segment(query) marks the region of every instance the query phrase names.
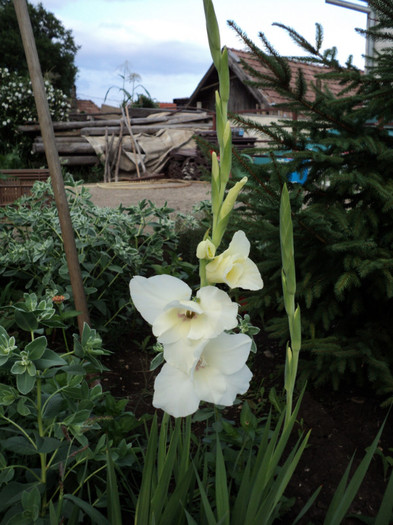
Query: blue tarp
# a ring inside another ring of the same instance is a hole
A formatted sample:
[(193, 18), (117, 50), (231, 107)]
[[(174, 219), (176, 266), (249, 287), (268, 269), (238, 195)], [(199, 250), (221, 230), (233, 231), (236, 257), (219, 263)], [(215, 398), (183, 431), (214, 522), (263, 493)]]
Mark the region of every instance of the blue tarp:
[[(291, 172), (288, 176), (288, 180), (293, 183), (297, 183), (304, 184), (307, 179), (308, 173), (308, 169), (306, 168), (300, 169), (302, 170)], [(275, 152), (276, 160), (281, 163), (285, 163), (289, 162), (293, 160), (290, 156), (290, 152)], [(267, 155), (263, 155), (261, 156), (256, 156), (252, 157), (252, 162), (257, 165), (267, 164), (271, 163), (271, 157)]]

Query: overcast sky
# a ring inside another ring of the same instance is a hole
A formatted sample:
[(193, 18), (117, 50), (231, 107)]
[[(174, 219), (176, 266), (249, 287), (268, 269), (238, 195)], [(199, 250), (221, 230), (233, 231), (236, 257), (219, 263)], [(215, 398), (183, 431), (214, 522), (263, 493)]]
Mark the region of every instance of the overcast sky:
[[(54, 14), (73, 35), (77, 45), (82, 46), (76, 56), (76, 64), (79, 70), (76, 84), (78, 98), (92, 100), (100, 107), (109, 88), (113, 86), (108, 95), (107, 103), (118, 105), (121, 101), (122, 73), (127, 62), (130, 71), (141, 75), (141, 83), (155, 101), (170, 102), (175, 98), (190, 96), (211, 64), (207, 40), (202, 0), (42, 0), (43, 7)], [(340, 60), (345, 61), (349, 54), (353, 54), (355, 64), (364, 67), (365, 39), (355, 32), (355, 27), (366, 28), (367, 14), (324, 3), (326, 0), (215, 0), (214, 4), (220, 27), (222, 44), (242, 50), (243, 46), (233, 30), (227, 26), (227, 20), (234, 20), (250, 38), (259, 44), (258, 32), (264, 32), (280, 54), (298, 54), (297, 48), (279, 27), (271, 27), (275, 21), (292, 27), (309, 40), (314, 41), (316, 21), (324, 27), (324, 48), (337, 46)], [(350, 0), (364, 7), (362, 0)], [(38, 4), (39, 0), (29, 0), (34, 4)], [(125, 85), (126, 89), (131, 90), (130, 84)]]

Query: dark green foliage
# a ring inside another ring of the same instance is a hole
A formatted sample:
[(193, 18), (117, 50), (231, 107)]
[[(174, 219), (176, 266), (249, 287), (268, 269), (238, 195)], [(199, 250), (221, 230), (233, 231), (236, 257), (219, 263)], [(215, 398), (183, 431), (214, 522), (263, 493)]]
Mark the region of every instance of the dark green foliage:
[(138, 95), (138, 97), (137, 101), (132, 104), (132, 107), (149, 108), (155, 108), (159, 107), (159, 104), (155, 102), (154, 101), (149, 95), (146, 95), (142, 93)]
[[(40, 62), (43, 74), (47, 74), (55, 87), (70, 95), (75, 82), (77, 71), (75, 64), (75, 55), (79, 48), (74, 41), (71, 31), (65, 29), (60, 21), (51, 13), (45, 10), (41, 2), (36, 6), (28, 4), (28, 8)], [(28, 75), (28, 70), (21, 38), (13, 4), (11, 0), (0, 0), (0, 67), (5, 67), (21, 76)]]
[[(284, 106), (300, 116), (296, 122), (281, 121), (270, 126), (256, 125), (250, 120), (237, 116), (238, 123), (245, 128), (253, 128), (267, 134), (272, 140), (270, 149), (263, 153), (271, 155), (271, 163), (259, 166), (239, 156), (237, 160), (243, 173), (249, 172), (249, 192), (243, 194), (244, 206), (233, 227), (245, 229), (252, 243), (253, 257), (259, 261), (266, 287), (260, 297), (249, 302), (248, 307), (257, 310), (274, 336), (287, 339), (286, 323), (281, 296), (280, 267), (278, 236), (278, 210), (281, 187), (291, 171), (308, 169), (308, 179), (304, 185), (290, 184), (295, 240), (295, 251), (298, 287), (297, 296), (302, 310), (304, 347), (308, 362), (302, 364), (317, 384), (332, 381), (336, 388), (343, 379), (355, 380), (364, 385), (369, 380), (380, 394), (393, 396), (393, 252), (393, 138), (389, 125), (393, 118), (392, 90), (393, 50), (383, 51), (367, 74), (363, 74), (348, 61), (345, 68), (338, 64), (334, 50), (321, 51), (322, 31), (317, 25), (316, 45), (309, 44), (292, 29), (282, 26), (310, 57), (297, 57), (299, 68), (294, 74), (289, 69), (287, 60), (271, 48), (264, 35), (260, 35), (266, 51), (257, 48), (240, 29), (231, 24), (244, 41), (252, 55), (268, 68), (269, 73), (256, 75), (248, 65), (248, 69), (257, 79), (252, 85), (259, 87), (272, 86), (289, 101)], [(393, 29), (393, 12), (390, 1), (373, 1), (369, 2), (381, 15), (382, 29)], [(301, 70), (302, 62), (321, 65), (320, 83), (307, 84)], [(292, 162), (280, 163), (278, 150), (290, 152)], [(330, 91), (328, 83), (333, 80), (338, 83), (341, 91), (337, 97)]]

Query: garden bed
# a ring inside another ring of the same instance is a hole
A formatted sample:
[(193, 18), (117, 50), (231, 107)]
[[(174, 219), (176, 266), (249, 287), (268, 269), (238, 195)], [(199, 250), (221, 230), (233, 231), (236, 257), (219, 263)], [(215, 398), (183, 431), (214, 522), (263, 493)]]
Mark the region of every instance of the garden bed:
[[(322, 489), (316, 501), (306, 517), (299, 524), (304, 525), (317, 525), (322, 524), (332, 497), (353, 454), (356, 453), (353, 471), (363, 457), (366, 449), (372, 443), (386, 416), (388, 409), (380, 407), (381, 400), (372, 395), (367, 389), (344, 389), (336, 393), (327, 385), (324, 389), (307, 388), (300, 410), (298, 428), (293, 437), (294, 442), (300, 432), (311, 430), (310, 440), (286, 492), (286, 496), (295, 498), (292, 514), (292, 519), (297, 515), (315, 490), (322, 485)], [(157, 372), (150, 372), (149, 367), (153, 354), (131, 345), (131, 337), (117, 345), (113, 355), (106, 360), (106, 364), (111, 370), (103, 375), (103, 386), (111, 391), (116, 397), (129, 399), (128, 408), (139, 416), (147, 413), (154, 414), (152, 400), (154, 380)], [(257, 394), (264, 387), (265, 409), (269, 410), (268, 393), (273, 386), (278, 393), (282, 391), (283, 377), (284, 352), (275, 341), (269, 340), (263, 333), (257, 336), (258, 351), (250, 367), (253, 373), (252, 393), (248, 400), (254, 408), (261, 400)], [(351, 509), (351, 513), (372, 516), (378, 511), (386, 485), (382, 457), (376, 455)], [(389, 457), (393, 427), (393, 421), (391, 416), (385, 427), (380, 444), (379, 450)], [(224, 410), (227, 419), (236, 421), (242, 404)], [(345, 525), (360, 524), (360, 520), (353, 518), (345, 520)], [(286, 525), (291, 522), (288, 516), (282, 522)], [(198, 424), (196, 432), (201, 432), (201, 428)]]

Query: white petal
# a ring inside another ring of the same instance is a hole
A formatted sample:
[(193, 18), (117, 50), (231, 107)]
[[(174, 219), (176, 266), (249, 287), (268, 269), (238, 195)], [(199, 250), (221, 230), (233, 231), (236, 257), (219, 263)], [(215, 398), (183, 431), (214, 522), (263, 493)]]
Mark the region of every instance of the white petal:
[(207, 286), (200, 289), (197, 293), (197, 297), (200, 305), (205, 313), (193, 319), (192, 327), (190, 328), (189, 337), (194, 339), (201, 338), (211, 338), (215, 337), (225, 330), (229, 330), (235, 328), (238, 323), (237, 319), (238, 305), (231, 301), (230, 297), (224, 291), (212, 286)]
[(188, 311), (190, 312), (194, 312), (199, 314), (203, 313), (203, 309), (201, 307), (197, 302), (192, 300), (187, 300), (189, 301), (173, 301), (167, 305), (166, 309), (168, 310), (171, 308), (175, 308), (181, 312), (179, 313), (184, 313)]
[(236, 256), (232, 255), (225, 255), (225, 251), (224, 253), (215, 258), (212, 262), (208, 263), (206, 267), (206, 274), (208, 282), (213, 283), (221, 283), (226, 282), (226, 277), (228, 273), (232, 270), (235, 259), (236, 261)]
[(236, 255), (239, 257), (248, 257), (250, 250), (250, 243), (245, 234), (241, 229), (234, 234), (232, 239), (226, 252), (231, 255)]
[(252, 374), (250, 370), (247, 366), (245, 366), (234, 374), (225, 376), (227, 388), (224, 394), (217, 400), (216, 404), (224, 406), (231, 406), (235, 400), (238, 394), (244, 394), (248, 390), (250, 381), (252, 377)]
[(217, 404), (225, 394), (227, 387), (226, 377), (218, 370), (209, 366), (194, 371), (194, 380), (195, 390), (199, 398), (204, 401)]
[(168, 275), (159, 275), (148, 278), (137, 276), (130, 280), (130, 289), (131, 297), (135, 306), (145, 320), (151, 324), (153, 324), (155, 320), (165, 307), (169, 303), (175, 300), (189, 300), (191, 296), (191, 290), (189, 286), (179, 279)]
[(247, 259), (242, 262), (242, 269), (233, 267), (235, 269), (228, 273), (227, 278), (227, 283), (231, 288), (238, 287), (249, 290), (260, 290), (263, 286), (263, 282), (259, 271), (255, 263), (249, 259)]
[(196, 341), (184, 338), (169, 344), (164, 344), (164, 358), (167, 363), (189, 374), (196, 365), (208, 340)]
[(171, 343), (187, 337), (189, 330), (189, 326), (190, 320), (180, 316), (178, 310), (174, 308), (170, 309), (171, 310), (161, 312), (156, 319), (152, 327), (153, 333), (162, 344)]
[(246, 260), (242, 259), (238, 259), (236, 263), (232, 264), (228, 270), (223, 277), (223, 281), (231, 288), (239, 287), (239, 282), (240, 282), (244, 272), (244, 264)]
[(192, 414), (198, 410), (200, 400), (195, 391), (193, 383), (190, 376), (166, 363), (158, 375), (155, 380), (154, 387), (153, 406), (162, 410), (175, 417), (184, 417)]
[(203, 351), (203, 356), (208, 366), (218, 369), (222, 374), (229, 375), (233, 374), (242, 369), (246, 362), (250, 352), (252, 341), (250, 337), (245, 334), (231, 334), (223, 333), (208, 342)]

